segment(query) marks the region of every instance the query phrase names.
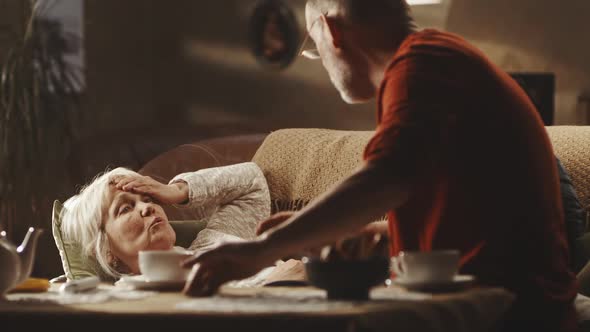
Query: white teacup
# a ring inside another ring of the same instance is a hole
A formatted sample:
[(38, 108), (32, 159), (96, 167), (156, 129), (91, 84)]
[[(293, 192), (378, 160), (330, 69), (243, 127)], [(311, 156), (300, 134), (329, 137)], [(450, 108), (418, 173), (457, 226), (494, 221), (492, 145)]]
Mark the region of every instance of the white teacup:
[(400, 252), (399, 255), (391, 258), (391, 267), (393, 272), (399, 277), (405, 280), (416, 282), (442, 282), (452, 280), (457, 273), (459, 264), (460, 254), (459, 250), (437, 250), (428, 252), (410, 251)]
[(169, 250), (155, 250), (139, 251), (139, 268), (141, 273), (148, 281), (183, 281), (187, 279), (190, 268), (185, 268), (181, 267), (181, 262), (191, 256), (190, 251), (183, 251), (175, 249)]

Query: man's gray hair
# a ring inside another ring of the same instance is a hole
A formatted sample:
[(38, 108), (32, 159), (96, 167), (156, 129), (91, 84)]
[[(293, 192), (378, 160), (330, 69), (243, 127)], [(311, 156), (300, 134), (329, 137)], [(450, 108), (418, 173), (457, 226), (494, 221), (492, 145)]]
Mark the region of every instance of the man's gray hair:
[(405, 0), (307, 0), (309, 5), (322, 13), (330, 15), (332, 13), (337, 12), (344, 17), (352, 22), (362, 24), (390, 24), (392, 28), (401, 29), (413, 30), (415, 27), (413, 19), (410, 13), (410, 9)]

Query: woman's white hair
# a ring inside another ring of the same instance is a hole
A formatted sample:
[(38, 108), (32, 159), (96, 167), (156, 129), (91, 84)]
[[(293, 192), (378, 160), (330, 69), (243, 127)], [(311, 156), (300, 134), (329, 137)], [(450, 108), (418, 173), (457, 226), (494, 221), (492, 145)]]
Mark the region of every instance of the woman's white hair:
[[(110, 203), (111, 193), (109, 186), (113, 176), (122, 175), (136, 175), (137, 173), (129, 169), (120, 167), (103, 173), (98, 175), (88, 184), (81, 189), (79, 193), (67, 200), (64, 204), (65, 212), (62, 218), (62, 223), (61, 227), (64, 239), (80, 244), (82, 259), (86, 260), (88, 265), (97, 264), (100, 269), (98, 272), (103, 278), (105, 273), (109, 277), (119, 278), (124, 274), (113, 266), (115, 262), (110, 252), (110, 248), (108, 238), (104, 229), (105, 214), (107, 211)], [(97, 261), (92, 262), (93, 258)]]

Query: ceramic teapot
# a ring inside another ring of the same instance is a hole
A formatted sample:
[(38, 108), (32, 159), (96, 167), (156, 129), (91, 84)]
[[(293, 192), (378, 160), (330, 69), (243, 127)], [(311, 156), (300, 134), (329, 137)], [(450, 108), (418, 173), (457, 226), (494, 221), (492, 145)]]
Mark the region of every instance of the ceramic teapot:
[(9, 242), (4, 231), (0, 232), (0, 299), (10, 290), (29, 278), (32, 270), (38, 237), (44, 230), (30, 227), (26, 234), (22, 243), (18, 248)]

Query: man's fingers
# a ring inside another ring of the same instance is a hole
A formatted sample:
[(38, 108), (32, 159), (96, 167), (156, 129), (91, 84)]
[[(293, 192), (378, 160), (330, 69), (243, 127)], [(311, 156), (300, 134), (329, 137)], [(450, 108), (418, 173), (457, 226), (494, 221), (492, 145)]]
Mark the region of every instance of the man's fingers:
[(183, 293), (190, 296), (200, 296), (204, 293), (204, 289), (207, 288), (207, 283), (208, 285), (207, 278), (208, 274), (205, 267), (196, 263), (192, 268), (184, 288)]
[(263, 221), (258, 224), (256, 231), (256, 235), (260, 235), (268, 230), (273, 228), (284, 222), (288, 219), (294, 214), (290, 212), (282, 212), (284, 213), (279, 213), (272, 216), (270, 218)]
[(259, 235), (272, 228), (279, 223), (277, 220), (278, 219), (267, 219), (259, 224), (257, 227), (256, 231), (256, 235)]
[(182, 261), (181, 266), (186, 268), (189, 267), (190, 267), (200, 262), (209, 255), (210, 255), (210, 252), (203, 252), (194, 255)]
[(189, 258), (184, 260), (181, 264), (181, 266), (187, 268), (185, 267), (190, 267), (196, 264), (197, 260), (198, 259), (194, 256), (193, 256)]
[[(219, 288), (224, 282), (219, 273), (216, 274), (211, 267), (207, 265), (195, 264), (192, 269), (188, 280), (183, 290), (183, 293), (189, 296), (196, 297), (201, 297), (210, 296), (216, 293)], [(217, 275), (217, 278), (214, 276)]]
[(217, 278), (211, 277), (213, 278), (209, 278), (207, 287), (204, 290), (203, 295), (206, 296), (211, 296), (218, 292), (219, 287), (227, 280), (225, 280), (221, 278)]

